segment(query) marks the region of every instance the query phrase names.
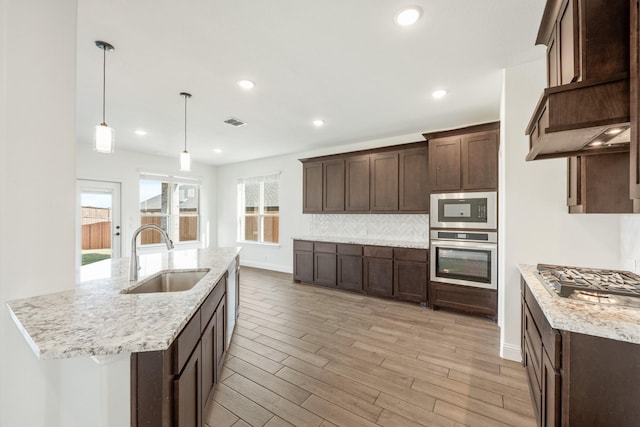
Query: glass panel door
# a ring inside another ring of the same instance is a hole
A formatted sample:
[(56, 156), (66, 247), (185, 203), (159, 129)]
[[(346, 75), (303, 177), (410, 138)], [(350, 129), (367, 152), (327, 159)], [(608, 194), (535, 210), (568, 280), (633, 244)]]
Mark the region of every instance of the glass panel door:
[(77, 186), (79, 205), (80, 209), (78, 219), (79, 235), (78, 250), (81, 266), (106, 259), (120, 257), (121, 239), (120, 214), (120, 184), (113, 182), (85, 180), (77, 180)]
[(436, 274), (438, 277), (471, 281), (481, 283), (491, 283), (491, 250), (470, 249), (455, 247), (436, 247)]

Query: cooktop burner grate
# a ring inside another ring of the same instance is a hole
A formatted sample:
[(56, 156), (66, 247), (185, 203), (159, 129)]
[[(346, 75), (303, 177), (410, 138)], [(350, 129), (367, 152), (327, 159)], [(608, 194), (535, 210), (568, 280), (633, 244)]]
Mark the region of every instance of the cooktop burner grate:
[(588, 268), (538, 264), (537, 269), (544, 283), (562, 297), (611, 304), (633, 306), (640, 306), (640, 276), (634, 273), (625, 271), (607, 270)]

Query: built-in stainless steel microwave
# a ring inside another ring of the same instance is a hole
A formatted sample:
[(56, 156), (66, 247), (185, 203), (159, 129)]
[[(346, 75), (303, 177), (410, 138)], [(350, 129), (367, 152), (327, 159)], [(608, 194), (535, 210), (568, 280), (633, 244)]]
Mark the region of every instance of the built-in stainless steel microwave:
[(451, 193), (431, 194), (430, 207), (430, 225), (434, 228), (465, 229), (486, 229), (493, 230), (497, 229), (497, 192), (470, 192), (468, 193)]

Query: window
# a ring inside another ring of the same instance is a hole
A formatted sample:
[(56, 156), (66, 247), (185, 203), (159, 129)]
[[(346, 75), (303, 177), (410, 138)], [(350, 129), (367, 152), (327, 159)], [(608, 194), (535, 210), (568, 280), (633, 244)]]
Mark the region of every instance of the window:
[[(141, 224), (155, 224), (166, 230), (173, 242), (190, 242), (198, 240), (199, 220), (199, 183), (182, 178), (160, 175), (142, 174), (140, 181), (140, 204)], [(144, 245), (161, 243), (161, 238), (158, 232), (146, 230), (141, 233), (141, 244)]]
[(238, 183), (238, 240), (242, 241), (273, 244), (279, 243), (279, 174), (240, 179)]

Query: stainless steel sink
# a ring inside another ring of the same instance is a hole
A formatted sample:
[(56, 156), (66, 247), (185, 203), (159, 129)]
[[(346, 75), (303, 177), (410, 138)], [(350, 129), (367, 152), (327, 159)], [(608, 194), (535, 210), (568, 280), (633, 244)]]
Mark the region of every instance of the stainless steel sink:
[(141, 281), (138, 285), (122, 292), (128, 294), (178, 292), (189, 290), (195, 286), (210, 270), (208, 269), (200, 269), (196, 270), (182, 270), (164, 271)]

